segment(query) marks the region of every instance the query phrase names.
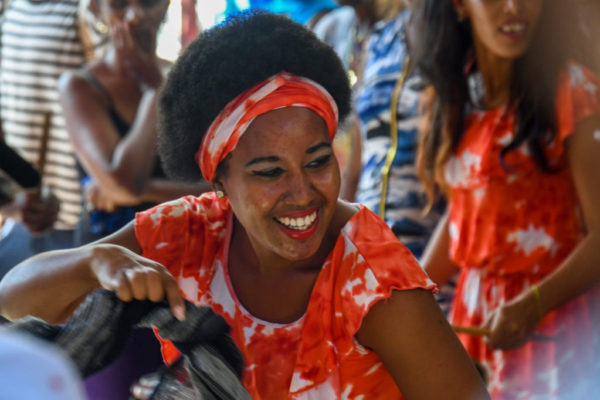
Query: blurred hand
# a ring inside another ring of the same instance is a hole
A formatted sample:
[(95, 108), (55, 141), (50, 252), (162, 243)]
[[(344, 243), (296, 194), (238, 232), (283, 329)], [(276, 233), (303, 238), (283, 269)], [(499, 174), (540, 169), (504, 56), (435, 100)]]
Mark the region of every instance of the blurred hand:
[[(142, 90), (155, 89), (159, 87), (163, 78), (158, 64), (158, 60), (154, 52), (147, 52), (138, 45), (132, 36), (129, 26), (126, 22), (117, 22), (112, 29), (112, 36), (115, 48), (118, 55), (118, 59), (123, 60), (124, 66), (128, 71), (133, 79), (138, 82)], [(149, 48), (154, 49), (156, 46), (154, 42)]]
[(107, 191), (101, 189), (99, 185), (93, 180), (89, 180), (84, 187), (84, 194), (87, 206), (89, 210), (97, 210), (109, 212), (114, 212), (118, 207), (135, 206), (141, 203), (141, 200), (135, 196), (128, 196), (124, 194), (115, 195), (115, 193), (107, 193)]
[(158, 263), (143, 257), (123, 247), (109, 244), (100, 244), (93, 247), (94, 252), (90, 266), (92, 272), (98, 281), (101, 287), (115, 292), (120, 300), (128, 302), (134, 299), (139, 300), (149, 300), (155, 302), (159, 302), (166, 298), (175, 317), (180, 320), (185, 319), (185, 305), (177, 283), (174, 278), (165, 267)]
[(26, 192), (26, 199), (21, 212), (21, 219), (25, 227), (33, 234), (40, 234), (47, 230), (51, 229), (57, 217), (60, 207), (59, 201), (57, 198), (47, 186), (43, 186), (42, 188)]
[(510, 350), (522, 346), (530, 337), (533, 333), (539, 321), (536, 301), (532, 292), (528, 290), (516, 298), (509, 302), (500, 306), (491, 314), (483, 325), (484, 328), (490, 330), (491, 334), (485, 339), (488, 345), (494, 349)]

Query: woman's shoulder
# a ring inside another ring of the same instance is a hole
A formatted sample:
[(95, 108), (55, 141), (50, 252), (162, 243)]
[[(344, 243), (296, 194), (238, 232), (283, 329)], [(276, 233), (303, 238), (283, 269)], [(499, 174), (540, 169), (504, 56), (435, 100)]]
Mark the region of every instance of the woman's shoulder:
[(229, 202), (225, 199), (220, 199), (212, 192), (207, 192), (197, 197), (192, 195), (186, 196), (160, 204), (148, 210), (141, 212), (136, 215), (136, 219), (150, 219), (155, 225), (160, 224), (180, 223), (184, 220), (197, 220), (203, 223), (213, 223), (225, 220), (230, 210)]
[(59, 92), (62, 96), (76, 96), (94, 99), (96, 102), (100, 100), (108, 106), (113, 103), (110, 95), (102, 81), (102, 77), (105, 72), (105, 66), (97, 60), (79, 69), (67, 71), (62, 74), (59, 80), (58, 86)]
[(135, 229), (138, 240), (144, 251), (155, 251), (151, 249), (175, 248), (188, 245), (192, 241), (196, 242), (195, 247), (201, 247), (224, 238), (230, 211), (229, 203), (224, 199), (220, 199), (210, 191), (198, 197), (192, 196), (187, 196), (158, 205), (150, 209), (136, 214), (135, 221)]
[(561, 74), (559, 80), (555, 104), (557, 115), (559, 134), (559, 139), (564, 139), (574, 131), (577, 124), (581, 121), (593, 115), (600, 113), (600, 79), (589, 69), (584, 65), (574, 60), (570, 60)]
[(343, 256), (340, 261), (338, 278), (352, 281), (358, 278), (365, 280), (371, 275), (382, 286), (397, 289), (406, 289), (418, 287), (428, 288), (434, 286), (422, 269), (409, 249), (401, 243), (386, 223), (377, 215), (363, 205), (359, 205), (359, 210), (348, 221), (342, 230), (343, 242), (338, 242), (339, 246), (343, 246)]

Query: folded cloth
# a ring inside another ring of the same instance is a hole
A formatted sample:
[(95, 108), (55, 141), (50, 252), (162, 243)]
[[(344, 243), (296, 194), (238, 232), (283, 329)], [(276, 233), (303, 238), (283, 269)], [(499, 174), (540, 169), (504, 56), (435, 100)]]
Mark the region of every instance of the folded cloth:
[(83, 376), (89, 376), (114, 361), (127, 343), (132, 327), (156, 327), (162, 338), (171, 340), (182, 354), (187, 372), (198, 399), (251, 399), (240, 380), (243, 367), (243, 359), (240, 352), (229, 335), (229, 327), (222, 317), (208, 307), (198, 307), (186, 301), (186, 321), (179, 321), (173, 316), (166, 302), (137, 301), (121, 302), (113, 292), (101, 289), (89, 295), (66, 324), (62, 326), (52, 325), (33, 317), (27, 317), (10, 324), (9, 329), (25, 332), (54, 343), (65, 351), (75, 364)]

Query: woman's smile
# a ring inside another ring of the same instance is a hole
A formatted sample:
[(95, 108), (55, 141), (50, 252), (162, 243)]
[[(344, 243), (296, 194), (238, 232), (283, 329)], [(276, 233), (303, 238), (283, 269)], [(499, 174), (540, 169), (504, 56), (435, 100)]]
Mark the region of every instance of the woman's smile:
[(318, 207), (307, 210), (284, 215), (275, 219), (281, 226), (282, 231), (293, 239), (301, 240), (310, 237), (317, 229), (319, 221), (318, 218)]

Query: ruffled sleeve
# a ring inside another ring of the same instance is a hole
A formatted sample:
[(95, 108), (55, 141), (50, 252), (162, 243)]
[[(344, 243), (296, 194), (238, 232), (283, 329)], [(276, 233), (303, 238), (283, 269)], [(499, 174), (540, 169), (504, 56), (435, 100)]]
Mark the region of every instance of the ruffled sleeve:
[(411, 252), (400, 243), (385, 223), (362, 205), (361, 210), (347, 223), (324, 267), (323, 276), (316, 285), (307, 312), (296, 368), (292, 377), (291, 392), (298, 393), (314, 388), (326, 382), (342, 361), (355, 351), (357, 346), (354, 337), (361, 325), (364, 318), (375, 303), (391, 296), (393, 290), (404, 290), (420, 288), (436, 291), (435, 285), (420, 267)]
[(143, 251), (142, 255), (163, 264), (176, 277), (197, 276), (199, 266), (210, 266), (214, 256), (211, 251), (220, 245), (225, 234), (226, 216), (229, 209), (226, 199), (219, 199), (211, 192), (198, 197), (188, 196), (159, 205), (144, 212), (136, 213), (135, 226), (137, 239)]
[(413, 255), (396, 237), (384, 221), (367, 209), (363, 209), (346, 227), (345, 232), (347, 234), (344, 253), (335, 254), (339, 259), (340, 269), (337, 281), (339, 289), (334, 292), (339, 297), (338, 312), (342, 312), (345, 320), (343, 326), (347, 335), (351, 338), (356, 334), (361, 325), (363, 319), (376, 302), (390, 297), (393, 290), (406, 290), (419, 288), (437, 291), (436, 285), (429, 278), (419, 265)]
[[(221, 245), (225, 236), (227, 216), (230, 209), (226, 199), (219, 199), (211, 192), (198, 197), (188, 196), (162, 204), (143, 212), (136, 214), (135, 223), (136, 237), (142, 249), (142, 255), (165, 266), (177, 281), (183, 296), (191, 302), (198, 304), (202, 296), (208, 289), (212, 276), (212, 268), (217, 250)], [(161, 340), (163, 356), (168, 364), (178, 356), (178, 352), (170, 342)]]
[(575, 131), (577, 124), (583, 120), (593, 115), (600, 113), (600, 80), (589, 70), (582, 65), (575, 62), (570, 62), (567, 69), (561, 75), (555, 105), (557, 111), (558, 133), (556, 139), (556, 149), (552, 149), (555, 155), (562, 154), (563, 144), (564, 140)]

